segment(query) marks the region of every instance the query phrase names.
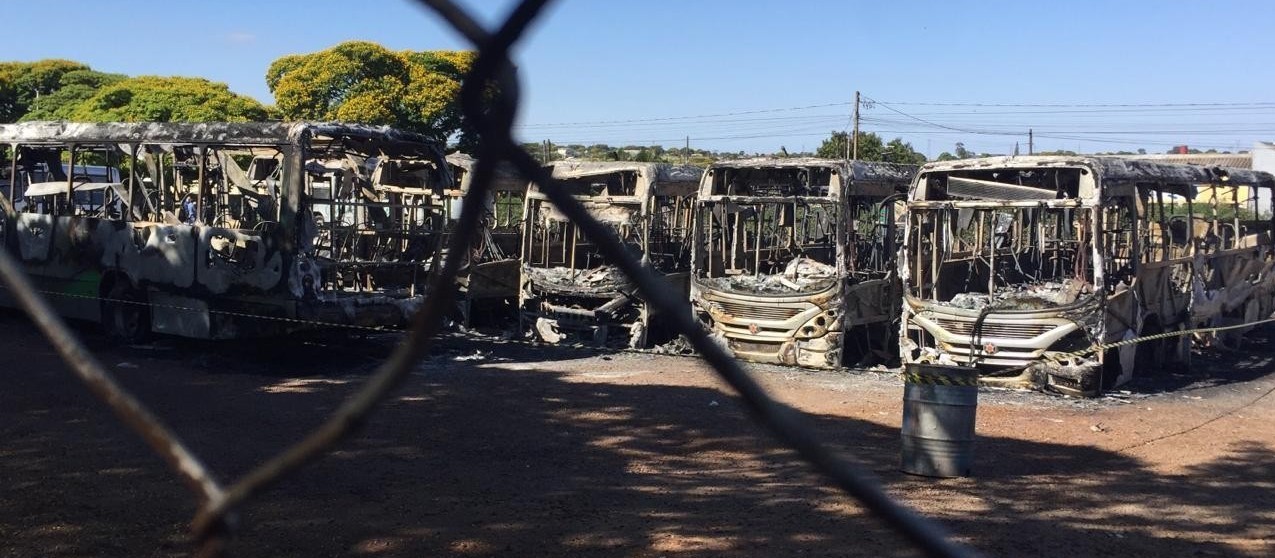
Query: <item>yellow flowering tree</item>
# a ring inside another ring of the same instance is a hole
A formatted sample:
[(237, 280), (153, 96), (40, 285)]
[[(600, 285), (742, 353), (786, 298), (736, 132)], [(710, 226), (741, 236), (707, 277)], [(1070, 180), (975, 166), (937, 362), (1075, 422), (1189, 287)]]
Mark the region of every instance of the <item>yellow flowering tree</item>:
[(103, 122), (120, 121), (126, 122), (149, 121), (163, 122), (256, 121), (266, 120), (270, 117), (266, 107), (254, 99), (231, 92), (226, 84), (201, 78), (140, 76), (117, 81), (101, 88), (91, 97), (77, 105), (69, 114), (70, 120)]
[(472, 135), (463, 130), (458, 97), (462, 78), (474, 61), (475, 53), (466, 51), (392, 51), (372, 42), (349, 41), (319, 52), (285, 56), (274, 61), (267, 70), (266, 82), (276, 101), (276, 109), (286, 120), (332, 120), (391, 126), (433, 137), (441, 141), (459, 135), (462, 145), (472, 140)]

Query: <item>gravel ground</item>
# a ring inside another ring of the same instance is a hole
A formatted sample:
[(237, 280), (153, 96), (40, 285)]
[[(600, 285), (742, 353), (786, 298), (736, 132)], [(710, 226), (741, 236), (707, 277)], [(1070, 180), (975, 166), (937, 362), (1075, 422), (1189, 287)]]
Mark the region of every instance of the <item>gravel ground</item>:
[[(247, 504), (241, 511), (233, 556), (552, 556), (910, 556), (918, 554), (849, 498), (835, 491), (749, 420), (740, 404), (701, 363), (691, 358), (633, 353), (611, 354), (452, 338), (443, 342), (356, 437)], [(760, 365), (752, 369), (777, 398), (804, 411), (824, 441), (863, 461), (896, 497), (947, 526), (955, 538), (993, 556), (1268, 556), (1275, 552), (1275, 363), (1274, 331), (1257, 331), (1243, 353), (1196, 354), (1196, 371), (1140, 380), (1124, 392), (1091, 401), (1004, 390), (980, 393), (974, 477), (935, 480), (897, 472), (902, 383), (889, 372), (818, 372)], [(182, 484), (75, 379), (20, 314), (0, 312), (0, 348), (6, 356), (0, 379), (0, 556), (182, 556), (190, 552), (185, 533), (195, 505)], [(301, 436), (349, 395), (387, 353), (394, 338), (211, 344), (162, 339), (148, 346), (115, 347), (85, 327), (84, 337), (97, 356), (225, 479), (233, 478)]]

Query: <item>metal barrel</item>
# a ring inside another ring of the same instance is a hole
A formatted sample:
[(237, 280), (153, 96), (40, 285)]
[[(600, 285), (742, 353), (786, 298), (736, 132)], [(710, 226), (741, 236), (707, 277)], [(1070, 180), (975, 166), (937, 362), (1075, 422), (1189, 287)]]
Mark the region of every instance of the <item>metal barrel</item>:
[(969, 476), (972, 470), (978, 390), (977, 386), (978, 372), (976, 368), (912, 363), (905, 366), (904, 372), (905, 380), (902, 428), (901, 470), (906, 473), (934, 477), (948, 477)]

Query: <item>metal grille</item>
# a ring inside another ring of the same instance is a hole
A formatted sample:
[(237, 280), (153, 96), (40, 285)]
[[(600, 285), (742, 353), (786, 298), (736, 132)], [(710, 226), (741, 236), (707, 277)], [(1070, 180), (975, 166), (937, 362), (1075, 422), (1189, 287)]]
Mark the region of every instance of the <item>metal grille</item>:
[(783, 321), (793, 318), (801, 312), (802, 308), (766, 306), (743, 302), (723, 301), (714, 301), (724, 311), (738, 319), (747, 320), (751, 319)]
[[(1020, 324), (984, 321), (979, 328), (979, 336), (984, 337), (990, 337), (1014, 339), (1031, 339), (1044, 334), (1056, 328), (1053, 324)], [(948, 332), (961, 335), (973, 335), (975, 322), (949, 319), (935, 319), (936, 323)]]
[[(634, 281), (643, 295), (737, 392), (754, 417), (825, 476), (927, 554), (934, 556), (971, 556), (974, 552), (949, 540), (941, 528), (890, 498), (864, 467), (821, 445), (804, 415), (771, 399), (755, 380), (696, 324), (687, 304), (627, 250), (607, 226), (591, 218), (578, 201), (566, 193), (512, 137), (511, 130), (520, 94), (508, 56), (510, 48), (541, 12), (548, 0), (524, 0), (498, 29), (491, 33), (451, 0), (420, 0), (471, 42), (480, 53), (460, 92), (466, 123), (481, 135), (476, 164), (457, 227), (457, 231), (478, 231), (482, 208), (499, 164), (507, 162), (538, 183), (555, 204)], [(454, 299), (452, 285), (475, 234), (452, 234), (442, 272), (431, 278), (428, 296), (405, 337), (393, 353), (355, 394), (314, 431), (234, 481), (222, 483), (167, 427), (121, 385), (63, 324), (8, 253), (0, 249), (0, 278), (71, 369), (105, 405), (142, 438), (188, 486), (199, 504), (191, 526), (196, 556), (225, 556), (236, 510), (288, 474), (312, 462), (356, 430), (392, 389), (401, 383), (428, 349)]]

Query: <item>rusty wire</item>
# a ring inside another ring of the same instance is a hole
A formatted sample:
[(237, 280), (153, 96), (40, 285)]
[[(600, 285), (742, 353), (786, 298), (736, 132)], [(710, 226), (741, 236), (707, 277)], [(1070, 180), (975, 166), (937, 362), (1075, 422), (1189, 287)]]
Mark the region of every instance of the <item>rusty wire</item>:
[(592, 218), (580, 203), (559, 186), (531, 155), (518, 145), (510, 135), (520, 97), (508, 51), (540, 13), (548, 0), (523, 0), (496, 32), (490, 33), (450, 0), (418, 0), (446, 20), (478, 50), (477, 58), (462, 87), (461, 102), (468, 125), (480, 134), (473, 184), (465, 197), (456, 231), (449, 239), (443, 269), (430, 278), (424, 302), (404, 340), (361, 388), (315, 430), (224, 488), (216, 481), (200, 460), (166, 427), (127, 392), (123, 390), (65, 326), (33, 288), (11, 256), (0, 249), (0, 279), (7, 283), (19, 302), (78, 377), (132, 429), (140, 435), (196, 493), (200, 503), (191, 527), (199, 556), (224, 556), (232, 530), (234, 509), (291, 472), (321, 457), (333, 445), (356, 430), (393, 388), (400, 384), (427, 350), (454, 298), (453, 284), (479, 224), (484, 199), (501, 161), (507, 161), (540, 185), (553, 202), (630, 277), (655, 311), (662, 313), (729, 385), (736, 390), (755, 417), (814, 467), (927, 554), (934, 556), (974, 556), (974, 551), (948, 540), (943, 528), (890, 498), (867, 470), (856, 462), (837, 455), (818, 440), (803, 414), (772, 399), (747, 371), (694, 321), (687, 302), (663, 287), (655, 272), (629, 253), (609, 229)]

